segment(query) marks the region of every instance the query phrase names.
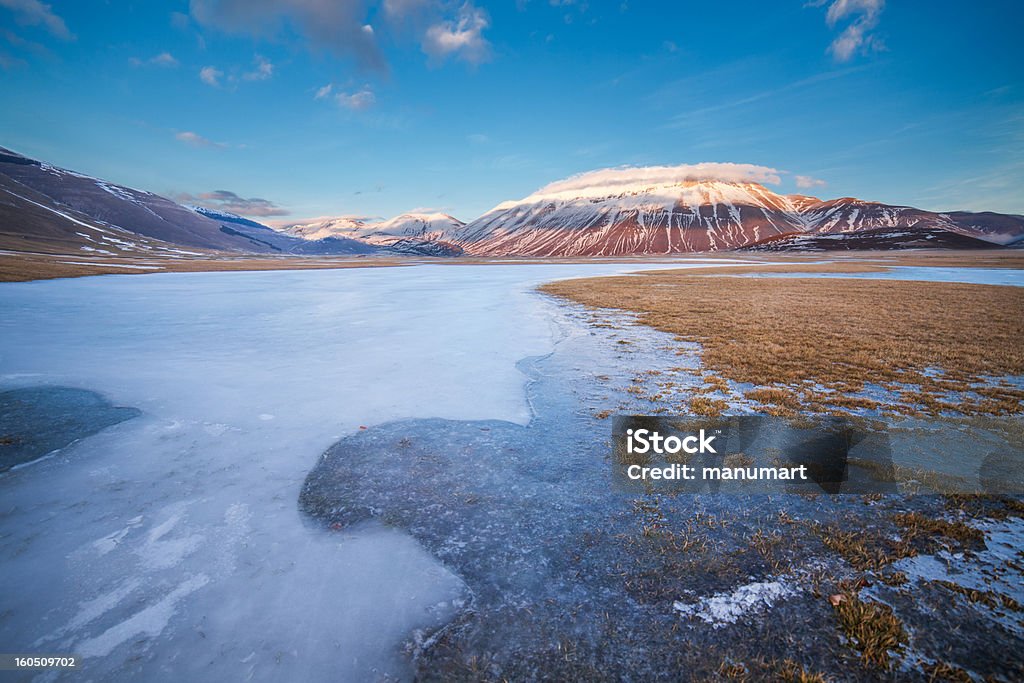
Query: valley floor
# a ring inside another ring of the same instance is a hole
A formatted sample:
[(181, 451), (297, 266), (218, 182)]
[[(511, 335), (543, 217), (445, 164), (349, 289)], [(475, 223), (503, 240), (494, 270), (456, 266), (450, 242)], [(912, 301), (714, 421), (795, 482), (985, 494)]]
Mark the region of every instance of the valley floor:
[[(831, 266), (811, 257), (733, 262), (694, 257), (667, 264), (689, 270), (611, 277), (625, 272), (665, 270), (665, 262), (503, 263), (277, 272), (156, 274), (143, 278), (80, 278), (0, 286), (0, 412), (17, 402), (64, 416), (53, 426), (78, 440), (0, 475), (0, 561), (5, 570), (0, 640), (8, 652), (76, 652), (96, 680), (379, 680), (682, 679), (705, 680), (1018, 680), (1024, 677), (1024, 510), (1020, 498), (893, 494), (864, 496), (636, 495), (609, 486), (609, 415), (703, 410), (724, 413), (835, 411), (878, 417), (894, 390), (863, 376), (833, 378), (829, 344), (857, 344), (863, 324), (875, 327), (861, 375), (894, 367), (872, 365), (892, 351), (935, 392), (932, 401), (903, 402), (919, 411), (1020, 414), (1020, 257), (984, 255), (866, 255)], [(751, 277), (756, 272), (923, 277), (915, 271), (880, 271), (880, 266), (921, 267), (925, 263), (947, 267), (941, 282)], [(829, 366), (758, 362), (761, 355), (820, 348)], [(890, 330), (923, 331), (917, 354), (905, 352)], [(785, 384), (816, 377), (826, 400)], [(0, 443), (8, 447), (45, 435), (32, 426)], [(740, 309), (768, 328), (758, 339), (746, 333)], [(958, 376), (937, 378), (926, 354), (952, 365)], [(955, 307), (982, 329), (956, 335)], [(785, 344), (786, 324), (799, 327), (799, 344)], [(1017, 285), (964, 284), (983, 276)], [(102, 400), (58, 387), (95, 391)], [(760, 291), (773, 303), (752, 307)]]
[(503, 263), (563, 264), (568, 263), (667, 263), (698, 261), (723, 264), (736, 262), (791, 264), (804, 268), (802, 264), (824, 262), (854, 264), (843, 267), (849, 269), (878, 270), (891, 265), (1006, 268), (1021, 268), (1024, 264), (1024, 253), (1015, 250), (995, 251), (893, 251), (814, 254), (775, 254), (732, 252), (662, 256), (640, 256), (625, 258), (537, 258), (519, 257), (497, 258), (462, 257), (454, 258), (353, 256), (264, 256), (211, 252), (189, 255), (132, 257), (33, 252), (0, 249), (0, 283), (111, 274), (148, 274), (166, 272), (195, 272), (333, 269), (427, 264), (472, 265)]

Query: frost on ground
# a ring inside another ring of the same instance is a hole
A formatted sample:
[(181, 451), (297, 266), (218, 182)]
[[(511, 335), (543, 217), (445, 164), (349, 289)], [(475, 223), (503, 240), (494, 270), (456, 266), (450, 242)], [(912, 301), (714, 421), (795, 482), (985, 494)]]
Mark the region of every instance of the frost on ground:
[(796, 593), (798, 589), (783, 581), (778, 580), (754, 582), (739, 587), (732, 591), (702, 598), (692, 604), (680, 601), (673, 602), (673, 608), (682, 615), (695, 617), (717, 628), (729, 624), (733, 624), (748, 614), (762, 612), (772, 607), (775, 602), (789, 595)]

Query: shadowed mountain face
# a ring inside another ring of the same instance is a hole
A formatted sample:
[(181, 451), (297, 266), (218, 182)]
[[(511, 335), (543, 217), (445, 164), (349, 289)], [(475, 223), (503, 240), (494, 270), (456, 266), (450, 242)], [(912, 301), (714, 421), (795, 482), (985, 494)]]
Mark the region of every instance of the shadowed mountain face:
[[(52, 166), (0, 148), (0, 176), (3, 180), (0, 200), (16, 208), (28, 199), (45, 205), (50, 223), (47, 231), (61, 234), (68, 242), (79, 243), (85, 240), (78, 233), (81, 226), (61, 214), (71, 214), (101, 230), (124, 232), (190, 249), (272, 253), (272, 247), (247, 238), (222, 231), (220, 223), (208, 217), (200, 215), (166, 198), (147, 192), (132, 189)], [(16, 220), (4, 220), (3, 228), (11, 234), (21, 231)], [(119, 245), (109, 236), (100, 243), (124, 247), (128, 245)]]
[[(183, 255), (198, 254), (168, 242), (143, 236), (131, 231), (99, 221), (88, 215), (72, 209), (0, 172), (0, 248), (11, 251), (56, 254), (77, 253), (96, 256)], [(0, 161), (0, 171), (7, 167)]]
[(839, 247), (843, 240), (829, 242), (838, 248), (899, 248), (927, 246), (938, 248), (976, 248), (990, 244), (1005, 245), (1024, 239), (1024, 217), (986, 213), (938, 213), (847, 198), (823, 201), (813, 197), (777, 194), (757, 182), (712, 179), (625, 183), (584, 185), (571, 179), (547, 187), (522, 200), (504, 203), (469, 224), (446, 231), (442, 237), (475, 255), (584, 256), (610, 256), (640, 254), (663, 254), (736, 249), (792, 235), (861, 235), (896, 229), (921, 234), (909, 241), (858, 239)]
[(358, 255), (408, 253), (395, 251), (354, 239), (339, 237), (311, 241), (280, 233), (259, 223), (240, 216), (198, 207), (186, 207), (158, 195), (125, 187), (49, 165), (0, 147), (0, 249), (106, 256), (189, 256), (211, 251), (269, 254), (334, 255)]
[(764, 241), (744, 248), (751, 251), (775, 252), (796, 251), (812, 252), (822, 251), (881, 250), (912, 249), (999, 249), (1000, 245), (978, 238), (942, 229), (915, 226), (906, 228), (884, 228), (843, 233), (786, 235)]

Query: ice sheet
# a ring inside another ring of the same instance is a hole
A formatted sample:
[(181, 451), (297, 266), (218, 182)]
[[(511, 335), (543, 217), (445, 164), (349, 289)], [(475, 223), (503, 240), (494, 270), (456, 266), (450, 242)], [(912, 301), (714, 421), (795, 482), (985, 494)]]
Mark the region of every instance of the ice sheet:
[(465, 599), (462, 582), (406, 534), (376, 526), (332, 535), (304, 526), (296, 507), (300, 485), (321, 452), (345, 433), (401, 418), (500, 419), (525, 424), (531, 417), (517, 360), (549, 352), (555, 340), (554, 304), (531, 292), (536, 284), (554, 279), (620, 272), (622, 265), (429, 266), (322, 271), (114, 276), (0, 285), (0, 388), (59, 384), (98, 391), (116, 404), (140, 408), (144, 415), (79, 442), (50, 458), (0, 477), (0, 560), (4, 569), (2, 640), (9, 652), (79, 652), (96, 680), (169, 676), (207, 680), (354, 679), (387, 675), (406, 677), (409, 669), (397, 649), (413, 630), (437, 627), (451, 618)]
[(1003, 268), (934, 267), (894, 266), (883, 272), (847, 273), (768, 273), (745, 274), (744, 277), (847, 278), (870, 279), (886, 279), (937, 282), (955, 282), (977, 284), (1024, 286), (1024, 270)]

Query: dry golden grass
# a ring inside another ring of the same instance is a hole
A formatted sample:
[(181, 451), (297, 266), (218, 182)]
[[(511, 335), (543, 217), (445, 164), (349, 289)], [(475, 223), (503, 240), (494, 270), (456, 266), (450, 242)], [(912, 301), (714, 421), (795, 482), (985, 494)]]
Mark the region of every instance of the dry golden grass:
[(692, 414), (710, 417), (716, 417), (721, 415), (728, 407), (728, 403), (720, 399), (714, 399), (703, 396), (694, 396), (690, 401), (689, 407)]
[(21, 253), (15, 254), (0, 254), (0, 282), (21, 281), (88, 276), (106, 274), (130, 274), (135, 275), (168, 272), (248, 271), (327, 269), (408, 265), (414, 261), (406, 259), (371, 257), (315, 257), (293, 256), (270, 257), (215, 254), (184, 258), (168, 258), (164, 257), (92, 259), (76, 255), (60, 255)]
[(902, 623), (895, 615), (889, 606), (871, 601), (862, 601), (854, 591), (844, 594), (834, 607), (840, 628), (849, 640), (852, 647), (861, 653), (864, 663), (872, 667), (889, 668), (891, 652), (899, 652), (908, 643), (908, 637)]
[[(870, 382), (893, 388), (908, 384), (917, 388), (903, 393), (903, 412), (959, 412), (970, 415), (1002, 415), (1024, 413), (1021, 391), (991, 378), (1024, 373), (1024, 289), (1018, 287), (888, 280), (712, 277), (705, 270), (659, 272), (626, 277), (593, 278), (556, 282), (543, 286), (545, 292), (593, 307), (622, 309), (638, 313), (640, 322), (701, 344), (704, 368), (729, 380), (754, 384), (767, 404), (782, 415), (793, 409), (795, 396), (811, 397), (821, 412), (838, 408), (868, 409), (879, 407), (872, 401), (854, 395)], [(977, 399), (960, 398), (950, 404), (945, 394), (974, 388), (980, 383), (985, 392)], [(860, 263), (841, 263), (830, 267), (835, 272), (861, 267)], [(817, 384), (836, 392), (815, 392)]]
[(877, 571), (900, 559), (916, 556), (919, 550), (906, 539), (894, 540), (877, 534), (855, 531), (846, 531), (834, 525), (815, 528), (826, 548), (840, 555), (857, 571)]
[(999, 520), (1004, 520), (1011, 516), (1024, 517), (1024, 501), (1007, 497), (981, 494), (976, 495), (960, 494), (952, 494), (945, 497), (945, 507), (949, 510), (964, 514), (973, 518), (987, 518)]
[(980, 543), (984, 541), (984, 533), (981, 531), (962, 522), (931, 518), (916, 512), (900, 513), (893, 516), (893, 521), (904, 529), (904, 539), (941, 536), (954, 540), (963, 545)]
[(945, 662), (939, 661), (933, 663), (921, 662), (921, 669), (926, 676), (929, 683), (941, 681), (946, 681), (954, 683), (973, 683), (974, 679), (968, 672), (956, 666)]
[(979, 590), (965, 587), (947, 580), (935, 580), (931, 582), (948, 590), (963, 596), (970, 602), (984, 605), (992, 610), (1006, 609), (1018, 612), (1024, 611), (1024, 606), (1010, 596), (989, 590)]

